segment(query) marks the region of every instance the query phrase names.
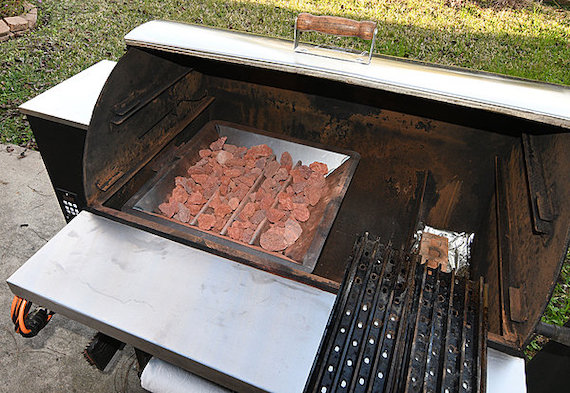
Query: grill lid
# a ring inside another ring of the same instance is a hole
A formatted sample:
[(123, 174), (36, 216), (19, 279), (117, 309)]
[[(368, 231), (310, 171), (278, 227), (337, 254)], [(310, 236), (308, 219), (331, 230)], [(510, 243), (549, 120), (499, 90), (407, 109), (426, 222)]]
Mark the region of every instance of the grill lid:
[(385, 56), (373, 56), (371, 63), (367, 65), (295, 52), (291, 41), (195, 25), (164, 21), (152, 21), (135, 28), (124, 37), (128, 46), (153, 49), (269, 69), (301, 74), (430, 99), (477, 109), (482, 109), (563, 127), (570, 128), (570, 88), (560, 85), (550, 84), (451, 67), (447, 67)]

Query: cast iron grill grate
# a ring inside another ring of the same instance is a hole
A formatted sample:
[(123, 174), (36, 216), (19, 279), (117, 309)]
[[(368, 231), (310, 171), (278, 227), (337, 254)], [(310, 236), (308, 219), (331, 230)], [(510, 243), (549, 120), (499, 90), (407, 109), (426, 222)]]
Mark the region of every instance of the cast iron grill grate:
[(486, 335), (483, 311), (483, 288), (481, 282), (474, 282), (419, 264), (419, 259), (381, 244), (379, 239), (373, 240), (366, 234), (356, 242), (345, 276), (305, 389), (306, 393), (355, 392), (443, 392), (480, 392), (485, 390), (484, 369), (486, 350)]

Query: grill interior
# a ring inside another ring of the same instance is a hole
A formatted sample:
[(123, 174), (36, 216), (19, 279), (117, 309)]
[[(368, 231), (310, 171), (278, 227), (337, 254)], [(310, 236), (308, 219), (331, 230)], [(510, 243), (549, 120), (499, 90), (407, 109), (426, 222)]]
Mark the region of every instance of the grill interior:
[(211, 120), (224, 121), (265, 131), (284, 139), (290, 138), (336, 151), (355, 151), (361, 158), (311, 273), (289, 266), (269, 262), (255, 266), (333, 291), (340, 286), (346, 267), (346, 256), (350, 255), (354, 237), (365, 232), (374, 233), (398, 250), (410, 251), (413, 235), (420, 224), (461, 232), (475, 233), (469, 275), (473, 280), (482, 277), (488, 290), (489, 328), (491, 342), (502, 348), (519, 349), (530, 340), (534, 327), (549, 299), (567, 246), (570, 211), (563, 202), (569, 199), (570, 138), (568, 133), (558, 128), (484, 111), (307, 76), (188, 56), (131, 47), (110, 76), (95, 108), (86, 141), (84, 160), (84, 184), (87, 203), (91, 211), (145, 230), (246, 263), (252, 263), (252, 252), (229, 243), (213, 247), (211, 238), (181, 232), (162, 222), (156, 222), (129, 209), (127, 203), (164, 168), (171, 168), (179, 158), (178, 152)]

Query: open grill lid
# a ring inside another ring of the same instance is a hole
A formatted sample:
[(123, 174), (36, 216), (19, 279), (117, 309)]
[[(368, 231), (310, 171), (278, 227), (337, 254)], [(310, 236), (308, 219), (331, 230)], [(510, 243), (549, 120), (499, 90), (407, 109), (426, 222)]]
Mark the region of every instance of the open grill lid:
[[(560, 271), (569, 237), (570, 209), (560, 201), (570, 200), (570, 157), (564, 150), (569, 146), (570, 112), (570, 88), (477, 72), (431, 65), (376, 55), (368, 65), (294, 52), (290, 41), (173, 22), (155, 21), (137, 27), (126, 36), (127, 52), (117, 64), (101, 93), (87, 134), (84, 158), (84, 186), (89, 209), (102, 214), (102, 205), (123, 192), (127, 183), (140, 187), (137, 176), (144, 170), (156, 168), (161, 162), (153, 162), (160, 150), (170, 144), (176, 145), (180, 133), (194, 134), (209, 120), (208, 108), (216, 104), (216, 98), (202, 72), (211, 66), (213, 75), (232, 68), (234, 77), (244, 70), (259, 70), (271, 73), (268, 78), (284, 75), (328, 82), (346, 89), (348, 102), (364, 89), (381, 94), (388, 92), (402, 100), (433, 101), (441, 108), (464, 108), (502, 121), (494, 130), (505, 124), (516, 124), (504, 133), (532, 134), (508, 155), (501, 165), (495, 165), (497, 200), (489, 201), (492, 209), (497, 209), (500, 221), (491, 213), (489, 226), (498, 232), (478, 233), (477, 237), (490, 244), (506, 238), (510, 239), (483, 251), (491, 266), (473, 273), (487, 278), (489, 271), (503, 265), (502, 276), (506, 284), (488, 280), (490, 290), (489, 303), (498, 303), (502, 313), (489, 313), (501, 323), (510, 318), (514, 327), (501, 326), (501, 334), (492, 336), (492, 341), (518, 350), (528, 343), (549, 299)], [(536, 230), (536, 221), (547, 221), (547, 234)], [(303, 94), (304, 86), (293, 86), (296, 93)], [(132, 225), (145, 228), (144, 222), (133, 220)], [(266, 79), (260, 81), (271, 87), (274, 80)], [(200, 63), (201, 69), (194, 69), (194, 63)]]
[(150, 21), (136, 28), (124, 36), (128, 46), (152, 49), (262, 68), (306, 75), (403, 94), (500, 113), (570, 129), (570, 88), (560, 85), (544, 83), (490, 73), (437, 65), (387, 56), (374, 55), (370, 64), (365, 64), (295, 52), (291, 41), (184, 23), (165, 21)]

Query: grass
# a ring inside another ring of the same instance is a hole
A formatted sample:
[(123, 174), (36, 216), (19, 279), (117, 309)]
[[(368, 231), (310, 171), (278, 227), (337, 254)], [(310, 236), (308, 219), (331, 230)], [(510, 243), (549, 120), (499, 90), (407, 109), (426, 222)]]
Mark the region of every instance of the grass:
[[(570, 319), (570, 249), (567, 253), (565, 264), (563, 265), (562, 270), (549, 304), (542, 318), (543, 322), (561, 326), (565, 324)], [(525, 350), (525, 354), (529, 360), (541, 349), (543, 345), (547, 343), (548, 339), (540, 335), (537, 335)]]
[(16, 16), (21, 15), (24, 11), (24, 0), (0, 0), (0, 17), (5, 17)]
[[(170, 19), (251, 32), (265, 35), (291, 38), (295, 16), (302, 11), (343, 16), (358, 19), (372, 19), (379, 22), (379, 32), (375, 52), (448, 65), (465, 67), (549, 82), (570, 85), (570, 8), (518, 1), (518, 7), (498, 6), (487, 0), (349, 0), (345, 1), (283, 0), (244, 0), (240, 1), (198, 0), (191, 2), (179, 0), (93, 0), (88, 2), (77, 0), (37, 0), (40, 18), (38, 27), (24, 37), (0, 43), (0, 142), (34, 147), (33, 137), (27, 123), (16, 109), (21, 103), (102, 59), (118, 59), (124, 51), (123, 36), (130, 30), (140, 24), (153, 19)], [(316, 39), (321, 42), (338, 43), (336, 39), (320, 35)], [(349, 46), (356, 44), (349, 40)]]
[[(118, 59), (124, 52), (123, 36), (137, 25), (153, 19), (169, 19), (292, 39), (295, 16), (300, 12), (335, 15), (358, 19), (378, 20), (379, 29), (375, 52), (446, 65), (465, 67), (570, 86), (570, 7), (538, 3), (525, 0), (338, 0), (326, 1), (304, 0), (244, 0), (240, 1), (196, 0), (191, 2), (184, 0), (57, 0), (36, 0), (39, 10), (39, 24), (32, 32), (18, 39), (0, 43), (0, 142), (16, 144), (34, 148), (35, 144), (29, 125), (16, 109), (20, 104), (102, 59)], [(568, 290), (570, 282), (570, 269), (568, 258), (562, 281), (558, 286), (545, 316), (546, 320), (561, 324), (569, 315)], [(341, 40), (320, 35), (312, 35), (318, 43), (358, 45), (355, 40)]]

